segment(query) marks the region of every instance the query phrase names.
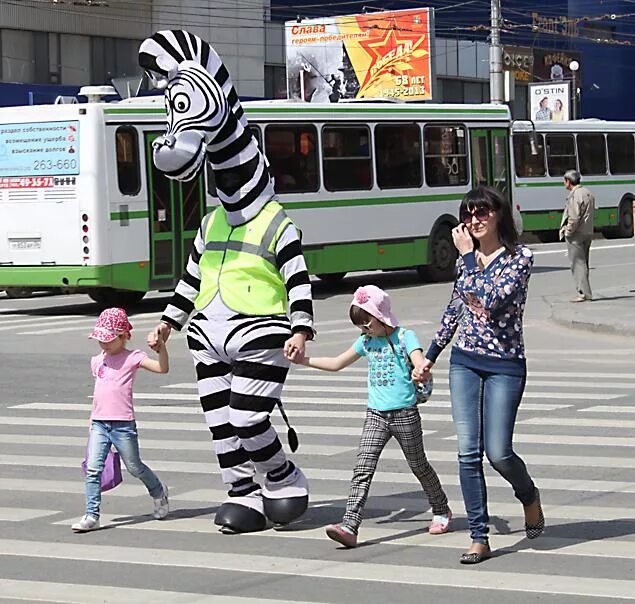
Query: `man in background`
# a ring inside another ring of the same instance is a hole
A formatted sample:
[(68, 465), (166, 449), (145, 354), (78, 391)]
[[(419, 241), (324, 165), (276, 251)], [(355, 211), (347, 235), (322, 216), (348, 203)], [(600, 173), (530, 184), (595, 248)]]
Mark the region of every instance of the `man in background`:
[(586, 188), (580, 185), (581, 175), (577, 170), (568, 170), (564, 175), (564, 187), (569, 190), (559, 232), (560, 238), (566, 241), (573, 277), (578, 295), (570, 301), (576, 302), (592, 301), (592, 294), (589, 282), (589, 257), (594, 228), (595, 200), (592, 193)]

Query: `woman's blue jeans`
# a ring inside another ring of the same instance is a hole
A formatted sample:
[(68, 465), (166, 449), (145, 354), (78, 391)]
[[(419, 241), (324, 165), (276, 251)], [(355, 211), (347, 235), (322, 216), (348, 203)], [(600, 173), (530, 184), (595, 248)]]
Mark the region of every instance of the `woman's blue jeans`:
[(453, 421), (457, 432), (458, 444), (459, 476), (472, 540), (479, 543), (488, 543), (489, 517), (487, 507), (487, 494), (483, 468), (483, 455), (484, 451), (493, 468), (513, 487), (516, 498), (524, 505), (532, 504), (536, 497), (534, 484), (523, 461), (513, 451), (512, 443), (515, 420), (524, 389), (526, 377), (480, 371), (455, 363), (450, 363), (450, 390)]
[(103, 470), (106, 457), (110, 448), (111, 444), (116, 448), (129, 473), (143, 482), (153, 499), (157, 499), (163, 496), (163, 485), (154, 472), (141, 461), (139, 450), (136, 423), (132, 421), (110, 421), (92, 420), (87, 456), (87, 469), (85, 481), (86, 505), (86, 513), (98, 518), (101, 501), (101, 474)]

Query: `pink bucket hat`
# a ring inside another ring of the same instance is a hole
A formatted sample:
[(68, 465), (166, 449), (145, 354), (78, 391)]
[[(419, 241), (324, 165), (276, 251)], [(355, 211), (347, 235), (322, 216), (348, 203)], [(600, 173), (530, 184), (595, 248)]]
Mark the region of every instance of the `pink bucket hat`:
[(121, 308), (107, 308), (100, 314), (93, 330), (89, 337), (105, 343), (111, 342), (120, 335), (125, 334), (129, 334), (132, 329), (132, 325), (129, 321), (125, 310)]
[(373, 285), (366, 285), (359, 288), (355, 291), (351, 305), (355, 305), (364, 310), (383, 323), (391, 327), (398, 327), (398, 321), (391, 309), (391, 304), (389, 295), (380, 288)]

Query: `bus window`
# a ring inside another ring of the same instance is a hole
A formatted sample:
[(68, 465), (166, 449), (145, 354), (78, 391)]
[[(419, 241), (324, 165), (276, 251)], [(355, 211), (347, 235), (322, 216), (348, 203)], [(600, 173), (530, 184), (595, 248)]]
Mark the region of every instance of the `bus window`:
[(606, 150), (604, 134), (599, 133), (586, 133), (577, 135), (577, 146), (578, 152), (579, 170), (582, 175), (603, 175), (607, 173)]
[[(207, 194), (215, 198), (218, 197), (216, 186), (215, 177), (211, 163), (207, 159), (205, 160), (206, 186)], [(261, 142), (261, 134), (260, 129), (256, 126), (249, 126), (248, 128), (256, 140), (258, 146), (262, 151)]]
[(449, 126), (424, 126), (425, 166), (426, 180), (428, 185), (432, 187), (464, 185), (468, 183), (469, 178), (468, 174), (466, 136), (465, 128), (461, 126)]
[(611, 174), (635, 174), (635, 142), (632, 134), (626, 133), (607, 134), (607, 140), (610, 170)]
[(400, 188), (413, 188), (422, 186), (422, 167), (420, 129), (417, 124), (398, 124), (393, 125), (379, 125), (375, 127), (375, 151), (377, 176), (376, 177), (378, 186), (383, 189)]
[(118, 184), (120, 192), (124, 195), (137, 195), (141, 189), (140, 166), (138, 144), (138, 137), (136, 129), (130, 126), (119, 126), (116, 131), (116, 147), (117, 169)]
[(367, 126), (325, 126), (322, 131), (324, 185), (329, 191), (352, 190), (369, 190), (372, 186), (371, 157), (370, 148), (370, 132)]
[(549, 173), (552, 176), (563, 176), (566, 171), (572, 169), (577, 169), (576, 162), (574, 135), (566, 134), (550, 134), (546, 136), (547, 158)]
[(542, 135), (535, 135), (535, 151), (537, 151), (537, 155), (533, 155), (531, 142), (533, 133), (514, 133), (513, 138), (514, 160), (516, 173), (518, 177), (541, 177), (545, 176), (544, 152), (544, 141)]
[(314, 192), (319, 189), (317, 143), (317, 131), (315, 126), (306, 124), (295, 124), (291, 125), (268, 125), (265, 130), (265, 141), (266, 155), (269, 161), (275, 181), (275, 189), (277, 193), (291, 193)]

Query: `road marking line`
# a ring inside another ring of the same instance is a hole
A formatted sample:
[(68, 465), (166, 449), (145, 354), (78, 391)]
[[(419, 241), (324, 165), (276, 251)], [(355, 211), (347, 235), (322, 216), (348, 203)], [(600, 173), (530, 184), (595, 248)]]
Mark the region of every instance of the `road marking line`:
[(0, 521), (7, 522), (21, 522), (45, 517), (55, 515), (60, 513), (59, 511), (38, 509), (4, 507), (0, 507)]
[(316, 578), (408, 585), (425, 585), (511, 592), (619, 598), (626, 600), (635, 600), (635, 581), (589, 577), (511, 572), (496, 572), (479, 569), (475, 572), (467, 572), (463, 569), (447, 569), (435, 567), (397, 565), (362, 562), (347, 562), (340, 556), (333, 560), (263, 555), (254, 555), (180, 550), (172, 549), (108, 546), (94, 544), (56, 543), (54, 549), (46, 542), (0, 539), (0, 555), (88, 562), (123, 564), (164, 568), (174, 567), (224, 571), (249, 574), (253, 573), (295, 577), (300, 576)]
[[(587, 393), (573, 392), (524, 392), (523, 398), (534, 398), (543, 400), (556, 399), (568, 400), (572, 399), (577, 400), (585, 399), (592, 400), (610, 400), (627, 396), (627, 393), (621, 394)], [(186, 400), (193, 401), (198, 400), (196, 394), (168, 393), (134, 393), (135, 399), (158, 400), (172, 399), (175, 400)], [(284, 392), (304, 393), (311, 392), (324, 394), (325, 390), (324, 386), (314, 386), (310, 385), (302, 386), (296, 386), (291, 384), (284, 387)], [(359, 394), (368, 392), (366, 387), (343, 387), (337, 386), (337, 390), (336, 394), (342, 393), (347, 394)], [(434, 395), (439, 396), (450, 396), (450, 391), (446, 389), (440, 389), (434, 388)], [(283, 402), (289, 398), (283, 394)]]
[[(621, 244), (606, 246), (596, 246), (592, 245), (591, 248), (592, 251), (601, 251), (617, 249), (635, 247), (635, 244)], [(567, 254), (567, 250), (563, 248), (552, 250), (541, 250), (533, 251), (533, 255)]]
[[(457, 549), (465, 549), (465, 535), (461, 533), (449, 533), (440, 538), (429, 534), (419, 526), (410, 530), (400, 530), (393, 527), (383, 528), (364, 525), (360, 532), (360, 544), (368, 543), (382, 545), (382, 540), (386, 540), (386, 545), (392, 544), (400, 546)], [(535, 551), (522, 549), (517, 553), (532, 553), (548, 551), (552, 554), (574, 556), (589, 556), (606, 558), (635, 559), (635, 549), (632, 542), (613, 539), (591, 540), (577, 543), (572, 539), (541, 536), (539, 547)], [(218, 528), (207, 518), (170, 518), (163, 522), (148, 522), (136, 524), (127, 524), (128, 519), (121, 519), (121, 515), (107, 514), (101, 516), (102, 526), (115, 526), (121, 530), (196, 533), (218, 535)], [(249, 534), (246, 538), (323, 540), (327, 539), (323, 528), (302, 529), (296, 527), (291, 530), (265, 531)], [(495, 534), (492, 538), (497, 549), (513, 549), (518, 546), (527, 544), (524, 532), (522, 536)], [(67, 525), (70, 521), (65, 519), (54, 524)], [(430, 517), (429, 512), (416, 515)], [(409, 512), (408, 521), (414, 520)], [(210, 501), (206, 499), (196, 499), (195, 501)], [(422, 518), (422, 524), (427, 522)]]
[(635, 413), (635, 405), (629, 406), (605, 405), (607, 406), (596, 406), (583, 409), (578, 409), (578, 412), (587, 413)]
[(321, 604), (318, 602), (301, 602), (297, 600), (290, 601), (286, 600), (224, 595), (216, 595), (200, 593), (145, 589), (132, 587), (119, 587), (90, 584), (59, 583), (46, 581), (32, 581), (5, 579), (0, 579), (0, 599), (8, 598), (38, 602), (73, 604), (102, 604), (106, 602), (116, 602), (120, 604), (155, 604), (159, 602), (174, 604), (255, 604), (261, 603), (284, 604)]
[(536, 417), (518, 420), (516, 424), (533, 425), (555, 425), (573, 427), (614, 428), (630, 429), (635, 427), (635, 420), (619, 419), (614, 420), (597, 418), (558, 418), (556, 423), (553, 418), (541, 417)]
[[(565, 455), (551, 455), (524, 453), (523, 458), (530, 465), (554, 466), (569, 468), (621, 468), (632, 469), (632, 459), (627, 458), (612, 457)], [(7, 454), (1, 453), (0, 458), (0, 465), (76, 468), (79, 464), (77, 457), (66, 457)], [(174, 461), (149, 458), (144, 460), (155, 469), (178, 473), (203, 473), (207, 474), (216, 467), (214, 461), (204, 462)], [(455, 451), (426, 450), (426, 456), (431, 461), (456, 463), (457, 455)], [(393, 454), (399, 459), (403, 460), (403, 452), (396, 450), (386, 450), (386, 458), (393, 458)], [(310, 464), (312, 460), (308, 457), (301, 465), (309, 477), (311, 473)], [(342, 470), (342, 477), (350, 478), (348, 470)], [(302, 444), (296, 455), (303, 456), (303, 449)]]

